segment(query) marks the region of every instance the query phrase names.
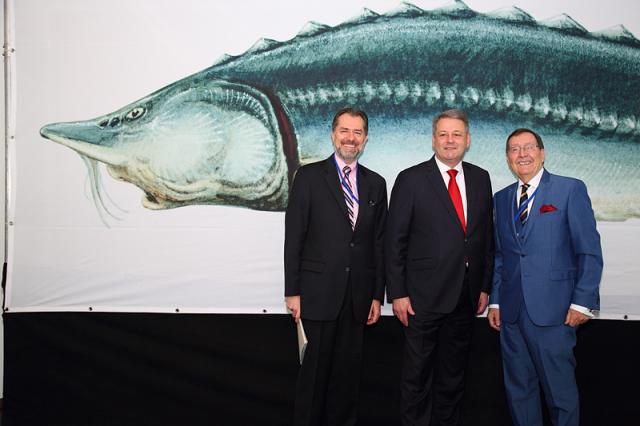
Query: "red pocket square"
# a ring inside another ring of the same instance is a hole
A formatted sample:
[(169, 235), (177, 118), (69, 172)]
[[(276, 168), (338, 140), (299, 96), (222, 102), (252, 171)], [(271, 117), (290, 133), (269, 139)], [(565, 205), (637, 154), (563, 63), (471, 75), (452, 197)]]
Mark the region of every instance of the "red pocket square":
[(546, 204), (548, 205), (542, 205), (539, 210), (541, 214), (542, 213), (546, 213), (551, 212), (558, 210), (556, 207), (550, 204)]

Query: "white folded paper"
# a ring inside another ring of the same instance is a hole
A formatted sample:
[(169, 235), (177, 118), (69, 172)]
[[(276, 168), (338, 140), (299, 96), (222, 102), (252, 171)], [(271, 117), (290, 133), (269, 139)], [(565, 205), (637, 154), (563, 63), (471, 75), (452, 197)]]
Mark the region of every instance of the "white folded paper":
[(303, 326), (302, 319), (299, 319), (297, 323), (297, 330), (298, 344), (300, 364), (302, 364), (305, 352), (308, 342), (308, 340)]

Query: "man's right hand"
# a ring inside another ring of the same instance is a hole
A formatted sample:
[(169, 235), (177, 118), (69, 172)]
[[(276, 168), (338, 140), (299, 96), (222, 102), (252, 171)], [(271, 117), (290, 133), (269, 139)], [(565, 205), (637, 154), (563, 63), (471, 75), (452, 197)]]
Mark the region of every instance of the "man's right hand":
[(500, 331), (500, 314), (499, 309), (495, 308), (489, 308), (489, 310), (487, 316), (488, 321), (491, 328), (495, 329), (496, 331)]
[(298, 295), (296, 296), (289, 296), (285, 298), (286, 304), (287, 309), (290, 311), (296, 323), (297, 323), (300, 318), (300, 296)]
[(399, 319), (402, 324), (406, 327), (408, 326), (408, 315), (416, 315), (412, 307), (409, 296), (401, 298), (395, 299), (392, 302), (393, 311), (395, 316)]

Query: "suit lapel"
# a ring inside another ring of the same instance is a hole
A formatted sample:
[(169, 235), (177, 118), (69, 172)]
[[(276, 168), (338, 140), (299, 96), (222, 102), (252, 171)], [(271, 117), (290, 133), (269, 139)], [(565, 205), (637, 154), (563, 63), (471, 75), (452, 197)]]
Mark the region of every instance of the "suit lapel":
[(462, 164), (465, 183), (465, 188), (467, 204), (466, 221), (467, 235), (470, 235), (476, 223), (477, 216), (476, 214), (476, 207), (478, 206), (479, 192), (476, 187), (478, 181), (473, 179), (470, 175), (469, 169), (464, 162)]
[(453, 203), (447, 189), (444, 184), (444, 182), (437, 165), (435, 161), (435, 157), (433, 157), (425, 163), (427, 178), (441, 203), (447, 211), (449, 216), (455, 223), (462, 233), (463, 231), (460, 221), (453, 205)]
[(510, 228), (511, 233), (514, 239), (520, 244), (520, 240), (517, 236), (517, 232), (515, 220), (515, 216), (517, 212), (516, 204), (516, 200), (518, 185), (517, 181), (515, 184), (513, 184), (508, 188), (506, 196), (507, 207), (506, 211), (510, 212), (508, 219), (508, 223)]
[(359, 202), (359, 210), (354, 229), (354, 231), (357, 231), (360, 224), (368, 206), (370, 186), (367, 178), (367, 174), (364, 168), (358, 163), (357, 170), (357, 189)]
[(543, 173), (540, 183), (535, 196), (529, 208), (529, 213), (526, 225), (524, 226), (523, 235), (525, 242), (531, 233), (535, 225), (540, 214), (539, 210), (541, 205), (547, 204), (547, 200), (549, 196), (552, 186), (549, 173), (545, 170)]
[(326, 170), (325, 180), (328, 186), (330, 191), (333, 195), (336, 202), (343, 213), (346, 221), (349, 222), (347, 209), (343, 191), (342, 191), (337, 169), (332, 155), (325, 162), (325, 172)]
[[(351, 228), (349, 217), (339, 175), (333, 155), (325, 161), (325, 169), (326, 173), (325, 180), (339, 207), (343, 213), (343, 216), (347, 225)], [(359, 180), (363, 176), (361, 170), (362, 168), (359, 164), (357, 168), (358, 172), (358, 190), (359, 194), (358, 199), (363, 201), (363, 196), (368, 196), (368, 186), (366, 183), (366, 178), (361, 181), (365, 181), (364, 186), (364, 192), (360, 192), (363, 185)], [(356, 228), (362, 213), (361, 209), (356, 220)]]

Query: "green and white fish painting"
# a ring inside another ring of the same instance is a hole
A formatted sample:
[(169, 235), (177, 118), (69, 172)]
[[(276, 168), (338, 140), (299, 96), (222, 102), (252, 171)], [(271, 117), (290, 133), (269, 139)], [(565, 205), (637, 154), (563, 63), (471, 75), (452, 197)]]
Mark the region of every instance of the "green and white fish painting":
[(599, 32), (591, 32), (567, 15), (540, 22), (518, 7), (480, 14), (458, 1), (439, 9), (424, 10), (406, 2), (382, 15), (365, 8), (361, 15), (333, 27), (309, 21), (294, 39), (281, 42), (263, 38), (240, 56), (223, 56), (213, 66), (169, 85), (118, 110), (91, 120), (49, 124), (41, 128), (42, 136), (79, 152), (90, 170), (94, 200), (103, 217), (106, 208), (101, 193), (98, 166), (102, 162), (113, 177), (134, 184), (144, 192), (143, 205), (150, 209), (164, 209), (197, 204), (229, 205), (259, 210), (280, 211), (286, 209), (289, 185), (299, 165), (325, 157), (331, 149), (328, 138), (330, 120), (337, 108), (355, 104), (370, 114), (370, 141), (363, 163), (384, 175), (390, 184), (401, 169), (427, 158), (430, 147), (430, 119), (440, 111), (453, 107), (466, 109), (471, 119), (472, 147), (465, 159), (489, 170), (495, 191), (513, 181), (504, 158), (505, 138), (513, 128), (527, 126), (538, 130), (545, 141), (550, 172), (578, 177), (587, 183), (598, 220), (617, 221), (640, 217), (640, 193), (614, 184), (618, 181), (640, 184), (640, 97), (640, 41), (622, 26)]

